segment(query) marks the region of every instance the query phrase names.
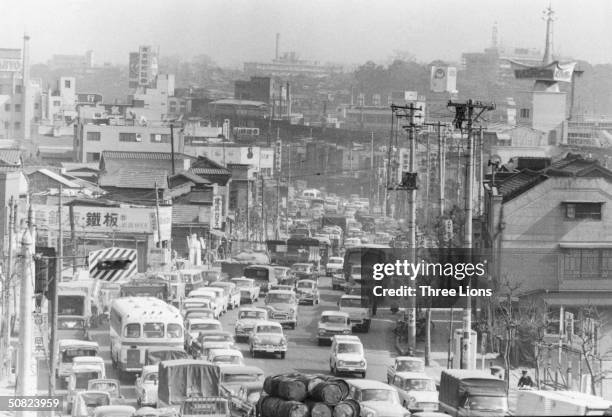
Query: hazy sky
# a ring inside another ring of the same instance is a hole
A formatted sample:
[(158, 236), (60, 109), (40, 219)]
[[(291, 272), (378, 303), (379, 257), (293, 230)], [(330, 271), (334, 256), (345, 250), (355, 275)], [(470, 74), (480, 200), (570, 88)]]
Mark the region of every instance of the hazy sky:
[[(88, 49), (94, 50), (96, 62), (128, 63), (128, 53), (144, 43), (159, 46), (161, 55), (179, 55), (187, 58), (205, 53), (222, 65), (239, 66), (243, 61), (258, 60), (268, 61), (275, 56), (275, 33), (281, 33), (280, 52), (296, 50), (302, 59), (348, 63), (361, 63), (372, 60), (383, 63), (397, 50), (406, 51), (425, 62), (437, 59), (458, 60), (461, 52), (481, 50), (491, 44), (491, 28), (496, 21), (501, 43), (508, 46), (534, 47), (543, 50), (545, 27), (540, 15), (550, 0), (215, 0), (3, 0), (0, 22), (2, 29), (0, 47), (21, 47), (24, 29), (30, 34), (32, 62), (44, 62), (53, 54), (81, 54)], [(612, 63), (612, 0), (551, 0), (556, 13), (554, 52), (595, 63)]]

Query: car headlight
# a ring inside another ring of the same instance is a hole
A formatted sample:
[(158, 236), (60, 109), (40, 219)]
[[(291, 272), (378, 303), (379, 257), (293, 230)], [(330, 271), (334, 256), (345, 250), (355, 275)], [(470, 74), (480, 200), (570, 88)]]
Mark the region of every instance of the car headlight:
[(323, 329), (319, 329), (318, 332), (319, 335), (321, 335), (325, 334), (325, 330)]
[(366, 366), (366, 362), (363, 360), (361, 361), (360, 362), (360, 366)]
[[(364, 407), (362, 407), (362, 417), (377, 417), (377, 416), (376, 412), (372, 409)], [(409, 413), (408, 416), (410, 415)], [(404, 417), (406, 417), (405, 415)]]
[(415, 400), (417, 399), (412, 396), (409, 396), (408, 400), (410, 404), (414, 404), (418, 401)]
[(345, 364), (345, 362), (343, 361), (338, 361), (338, 365), (340, 366), (344, 366)]
[(287, 344), (287, 342), (286, 338), (282, 338), (280, 342), (283, 346)]
[(348, 329), (344, 329), (346, 330), (343, 330), (343, 334), (350, 334), (351, 332), (352, 331)]

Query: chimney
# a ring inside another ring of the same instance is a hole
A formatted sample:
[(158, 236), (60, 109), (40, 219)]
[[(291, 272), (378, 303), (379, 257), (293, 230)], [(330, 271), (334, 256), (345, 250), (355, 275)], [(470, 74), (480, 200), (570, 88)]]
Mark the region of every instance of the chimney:
[(26, 34), (24, 34), (23, 49), (22, 76), (22, 98), (21, 102), (22, 112), (22, 121), (21, 126), (23, 134), (23, 141), (30, 140), (31, 134), (31, 127), (30, 125), (32, 117), (30, 98), (30, 68), (29, 45), (29, 41), (30, 37)]
[(279, 58), (279, 51), (280, 37), (280, 33), (277, 33), (276, 36), (276, 44), (275, 59), (278, 60)]

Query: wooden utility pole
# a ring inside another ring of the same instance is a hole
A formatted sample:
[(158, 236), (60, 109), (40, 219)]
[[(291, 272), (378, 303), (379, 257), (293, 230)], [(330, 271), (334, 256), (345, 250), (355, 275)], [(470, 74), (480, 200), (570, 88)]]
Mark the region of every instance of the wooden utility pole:
[[(15, 205), (13, 196), (10, 199), (8, 210), (9, 218), (8, 243), (8, 249), (7, 260), (2, 288), (3, 295), (2, 316), (1, 331), (2, 329), (1, 342), (0, 359), (9, 358), (8, 362), (12, 361), (8, 356), (10, 341), (10, 311), (11, 297), (10, 290), (12, 282), (13, 256), (13, 237), (15, 218), (13, 207)], [(5, 361), (2, 361), (2, 366), (1, 370), (3, 374), (8, 370), (4, 368)]]
[(374, 169), (374, 132), (371, 132), (371, 139), (370, 160), (370, 164), (369, 187), (369, 201), (370, 199), (369, 208), (369, 213), (372, 214), (373, 212), (374, 201), (375, 201), (373, 189)]
[[(465, 211), (464, 246), (467, 252), (464, 262), (468, 263), (472, 262), (472, 227), (473, 205), (473, 191), (474, 169), (473, 161), (474, 141), (472, 129), (473, 122), (485, 111), (494, 109), (495, 105), (475, 102), (470, 99), (464, 103), (460, 103), (449, 101), (448, 107), (455, 107), (456, 114), (454, 123), (456, 128), (463, 130), (463, 123), (467, 123), (467, 139), (468, 139), (466, 156), (465, 199)], [(466, 300), (466, 307), (464, 311), (463, 328), (463, 337), (461, 343), (461, 369), (471, 369), (473, 365), (470, 359), (476, 352), (472, 352), (471, 337), (472, 301), (469, 291)], [(468, 276), (466, 285), (470, 285), (471, 280)], [(479, 113), (474, 115), (475, 111)]]
[(154, 185), (155, 189), (155, 193), (156, 215), (156, 223), (157, 229), (158, 241), (156, 245), (157, 249), (162, 247), (162, 238), (160, 226), (160, 212), (159, 199), (157, 182), (156, 181)]
[[(51, 324), (50, 357), (51, 368), (49, 376), (49, 396), (55, 395), (56, 385), (56, 362), (55, 358), (57, 354), (56, 350), (57, 346), (58, 307), (58, 288), (57, 283), (61, 280), (63, 269), (63, 200), (62, 196), (63, 192), (63, 187), (60, 183), (58, 205), (58, 256), (56, 259), (56, 273), (52, 283), (47, 284), (49, 289), (51, 302)], [(49, 259), (46, 259), (47, 265), (47, 271)]]
[(438, 135), (438, 151), (439, 191), (439, 202), (440, 218), (443, 218), (445, 213), (445, 185), (446, 181), (445, 174), (445, 166), (446, 162), (445, 153), (446, 150), (444, 137), (441, 133), (441, 125), (438, 121), (438, 127), (437, 131)]
[(176, 173), (174, 169), (174, 124), (170, 122), (170, 157), (172, 160), (172, 176)]

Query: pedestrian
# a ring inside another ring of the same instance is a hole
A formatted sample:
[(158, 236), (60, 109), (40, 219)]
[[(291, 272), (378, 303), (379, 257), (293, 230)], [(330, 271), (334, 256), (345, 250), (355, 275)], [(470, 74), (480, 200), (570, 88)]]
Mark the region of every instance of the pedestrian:
[(528, 374), (528, 370), (523, 370), (522, 372), (522, 376), (519, 380), (518, 382), (518, 386), (519, 388), (526, 387), (533, 387), (534, 384), (531, 378)]

